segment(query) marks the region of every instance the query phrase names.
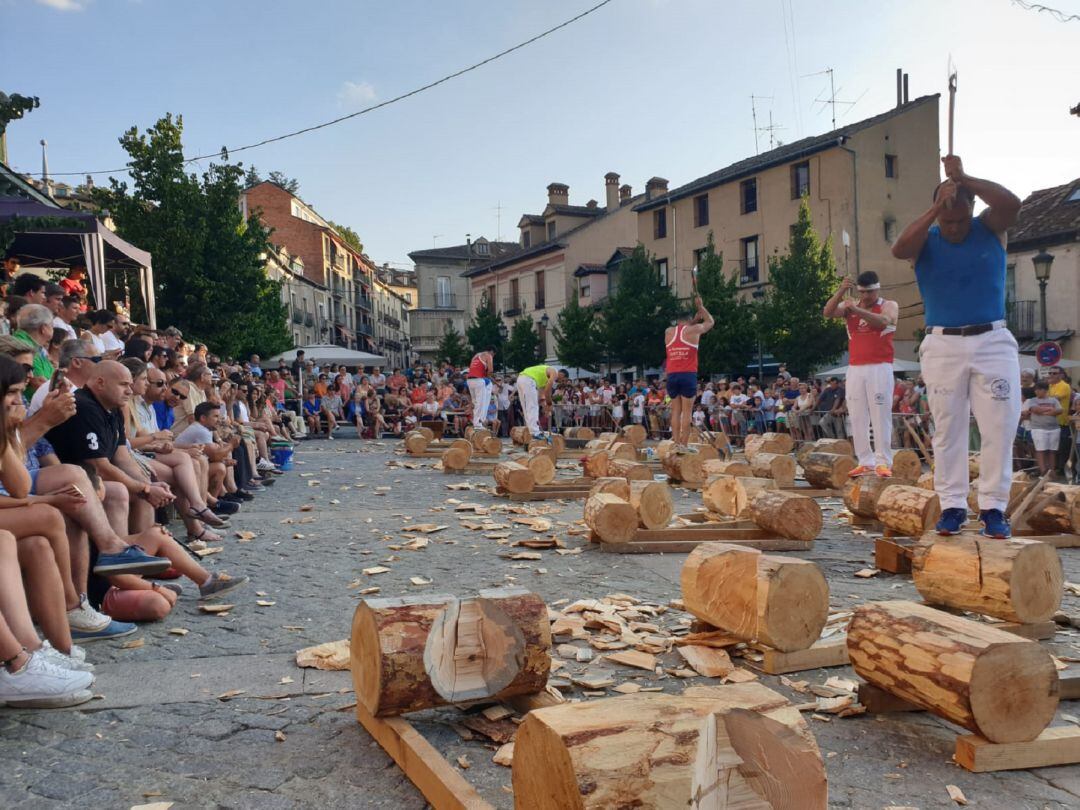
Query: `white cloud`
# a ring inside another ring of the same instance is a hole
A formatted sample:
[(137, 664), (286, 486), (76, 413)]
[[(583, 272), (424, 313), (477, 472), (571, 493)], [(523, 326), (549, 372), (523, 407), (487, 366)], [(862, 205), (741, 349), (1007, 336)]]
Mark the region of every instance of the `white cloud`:
[(347, 107), (362, 107), (377, 99), (377, 94), (372, 84), (366, 81), (357, 82), (345, 81), (338, 95), (339, 103)]
[(84, 9), (86, 4), (86, 0), (36, 0), (38, 3), (60, 11), (80, 11)]

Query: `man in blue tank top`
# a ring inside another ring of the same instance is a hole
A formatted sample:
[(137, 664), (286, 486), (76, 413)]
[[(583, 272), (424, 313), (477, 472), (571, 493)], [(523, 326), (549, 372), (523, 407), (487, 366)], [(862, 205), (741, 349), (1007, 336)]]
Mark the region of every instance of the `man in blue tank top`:
[[(983, 535), (1007, 539), (1011, 532), (1005, 513), (1009, 498), (1012, 474), (1012, 445), (1020, 415), (1018, 344), (1005, 325), (1006, 231), (1015, 222), (1021, 200), (999, 184), (966, 175), (960, 158), (952, 154), (943, 159), (946, 180), (935, 189), (933, 206), (905, 229), (891, 249), (895, 257), (912, 260), (925, 311), (926, 335), (920, 346), (920, 361), (936, 430), (934, 438), (934, 482), (943, 512), (936, 531), (944, 536), (959, 533), (967, 521), (969, 412), (975, 415), (981, 439), (978, 503)], [(989, 206), (977, 217), (972, 216), (975, 196)]]

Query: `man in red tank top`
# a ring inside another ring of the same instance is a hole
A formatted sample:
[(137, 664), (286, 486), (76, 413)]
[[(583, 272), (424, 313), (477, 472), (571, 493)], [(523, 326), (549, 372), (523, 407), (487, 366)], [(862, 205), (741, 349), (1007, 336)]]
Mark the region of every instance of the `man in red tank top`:
[(469, 365), (467, 383), (473, 407), (472, 424), (475, 429), (483, 429), (490, 403), (492, 389), (491, 384), (491, 376), (493, 375), (494, 347), (490, 347), (474, 355)]
[(665, 334), (666, 356), (665, 368), (667, 393), (671, 399), (671, 426), (672, 440), (678, 449), (685, 450), (689, 437), (693, 405), (697, 392), (698, 351), (700, 337), (713, 328), (714, 320), (704, 307), (700, 297), (695, 297), (694, 302), (696, 311), (692, 317), (680, 320), (675, 326), (668, 327)]
[[(875, 472), (880, 477), (891, 477), (892, 453), (891, 446), (892, 434), (891, 407), (894, 384), (893, 367), (893, 341), (898, 315), (898, 303), (879, 297), (881, 286), (876, 272), (868, 271), (860, 274), (854, 284), (850, 278), (845, 278), (837, 291), (824, 306), (824, 317), (845, 319), (849, 340), (849, 363), (846, 384), (846, 400), (851, 420), (853, 444), (859, 465), (848, 474), (853, 477)], [(857, 287), (858, 299), (843, 298), (853, 285)], [(873, 432), (873, 447), (870, 435), (871, 427)]]

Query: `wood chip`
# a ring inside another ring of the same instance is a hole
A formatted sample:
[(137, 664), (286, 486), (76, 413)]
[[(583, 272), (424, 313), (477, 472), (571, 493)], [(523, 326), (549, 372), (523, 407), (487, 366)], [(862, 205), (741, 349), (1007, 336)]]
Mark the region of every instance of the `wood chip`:
[(256, 604), (261, 607), (268, 607), (276, 605), (276, 601), (262, 600), (256, 600)]
[(502, 705), (494, 705), (486, 708), (481, 711), (482, 715), (491, 721), (496, 721), (509, 717), (514, 713), (510, 709)]
[(362, 573), (365, 575), (370, 576), (386, 573), (392, 570), (390, 568), (383, 566), (375, 566), (368, 568), (362, 569)]
[(614, 680), (609, 677), (597, 674), (588, 674), (584, 675), (570, 677), (570, 683), (586, 689), (600, 689), (614, 685)]
[(627, 650), (621, 652), (611, 653), (604, 656), (605, 659), (614, 663), (622, 665), (646, 670), (651, 672), (656, 670), (656, 656), (648, 653), (641, 652), (634, 650)]
[(961, 789), (958, 786), (949, 784), (945, 786), (950, 799), (959, 805), (966, 805), (969, 803)]
[(333, 671), (341, 671), (350, 669), (350, 643), (348, 639), (338, 640), (302, 649), (296, 653), (296, 662), (298, 666)]
[(623, 694), (633, 694), (641, 691), (642, 688), (640, 684), (629, 682), (625, 682), (614, 687), (613, 686), (613, 691)]
[(689, 666), (702, 676), (723, 678), (734, 670), (735, 666), (727, 652), (722, 649), (696, 645), (678, 646), (677, 651), (686, 661)]
[(168, 633), (179, 636), (185, 636), (189, 633), (188, 629), (180, 627), (176, 627), (168, 629)]
[(217, 696), (220, 701), (228, 701), (242, 694), (246, 694), (247, 690), (237, 689), (231, 689)]
[(218, 614), (226, 612), (234, 608), (236, 606), (232, 604), (202, 604), (198, 606), (202, 612), (210, 614)]
[(870, 578), (875, 576), (879, 573), (879, 569), (874, 569), (864, 568), (854, 573), (854, 576), (860, 578)]
[(143, 647), (145, 644), (145, 638), (139, 638), (127, 642), (121, 645), (121, 649), (134, 649)]
[(410, 577), (411, 584), (418, 586), (428, 585), (432, 583), (432, 579), (425, 579), (419, 576)]
[(758, 678), (757, 674), (749, 670), (741, 668), (736, 668), (725, 677), (723, 681), (730, 683), (742, 683), (757, 680)]
[(501, 746), (492, 757), (492, 761), (496, 764), (506, 767), (512, 767), (513, 762), (514, 742), (511, 741)]
[(516, 552), (509, 555), (506, 555), (508, 559), (515, 560), (540, 560), (544, 558), (540, 553), (534, 552)]
[(235, 532), (235, 537), (242, 541), (249, 541), (255, 539), (257, 535), (253, 532), (244, 530)]
[(283, 742), (286, 740), (286, 736), (284, 732), (280, 730), (275, 732), (275, 740), (279, 742)]
[(471, 767), (471, 763), (467, 756), (468, 755), (461, 755), (457, 757), (457, 762), (459, 766), (463, 769), (468, 769)]
[(209, 547), (201, 549), (192, 549), (192, 552), (201, 558), (215, 554), (220, 553), (224, 551), (224, 546), (219, 547)]

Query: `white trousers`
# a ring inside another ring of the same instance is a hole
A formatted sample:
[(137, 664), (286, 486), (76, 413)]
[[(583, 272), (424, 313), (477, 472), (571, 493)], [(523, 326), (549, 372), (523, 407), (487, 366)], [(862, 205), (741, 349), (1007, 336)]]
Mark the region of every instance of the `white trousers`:
[(467, 381), (468, 388), (473, 405), (472, 424), (475, 429), (483, 428), (486, 421), (491, 398), (492, 388), (490, 381), (485, 378), (475, 378), (469, 377)]
[[(862, 365), (849, 365), (846, 380), (846, 400), (851, 423), (851, 436), (859, 465), (869, 467), (879, 465), (892, 466), (892, 453), (891, 405), (894, 384), (892, 363), (877, 363)], [(873, 447), (871, 447), (870, 428), (873, 430)]]
[(1021, 403), (1017, 341), (1007, 329), (1001, 328), (977, 335), (961, 336), (927, 334), (920, 347), (920, 361), (936, 432), (933, 440), (935, 487), (943, 508), (966, 508), (969, 485), (968, 461), (969, 413), (974, 414), (981, 439), (978, 501), (980, 510), (997, 509), (1004, 511), (1008, 504), (1012, 477), (1012, 450), (1020, 415)]
[(516, 382), (516, 387), (526, 426), (533, 435), (540, 433), (539, 420), (538, 390), (536, 381), (527, 375), (519, 375)]

